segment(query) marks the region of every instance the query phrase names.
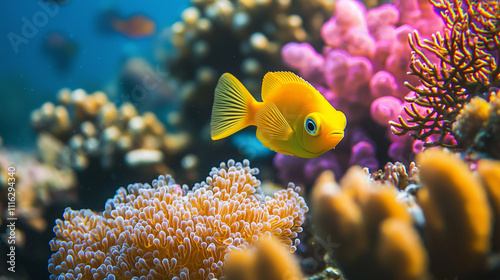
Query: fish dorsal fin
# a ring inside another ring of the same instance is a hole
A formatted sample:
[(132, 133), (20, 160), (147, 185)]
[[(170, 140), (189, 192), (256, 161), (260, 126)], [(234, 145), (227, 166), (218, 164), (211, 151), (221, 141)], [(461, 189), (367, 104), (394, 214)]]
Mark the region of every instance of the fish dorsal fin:
[(258, 129), (265, 135), (271, 138), (279, 140), (288, 140), (294, 132), (282, 114), (277, 107), (273, 102), (266, 102), (262, 108), (259, 112), (256, 120)]
[(263, 101), (264, 101), (275, 92), (282, 86), (286, 84), (294, 83), (297, 84), (301, 84), (313, 88), (310, 84), (300, 77), (291, 72), (268, 72), (264, 77), (262, 87), (262, 97)]

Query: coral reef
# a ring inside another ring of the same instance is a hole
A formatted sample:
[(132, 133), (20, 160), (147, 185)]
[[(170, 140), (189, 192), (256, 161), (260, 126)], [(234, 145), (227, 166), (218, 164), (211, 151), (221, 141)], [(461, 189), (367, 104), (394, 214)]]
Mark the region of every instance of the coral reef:
[(496, 88), (497, 92), (490, 92), (488, 99), (478, 96), (474, 97), (467, 103), (463, 107), (460, 111), (451, 127), (453, 133), (467, 154), (476, 154), (480, 157), (491, 157), (496, 159), (500, 159), (500, 92)]
[(478, 172), (480, 175), (483, 184), (486, 188), (487, 194), (492, 207), (491, 208), (494, 215), (494, 226), (493, 230), (494, 234), (492, 240), (492, 251), (496, 253), (500, 252), (500, 232), (500, 189), (499, 185), (500, 179), (500, 162), (486, 159), (482, 159), (479, 163), (477, 167)]
[[(52, 150), (46, 149), (43, 155), (38, 158), (29, 153), (2, 148), (0, 148), (0, 170), (7, 172), (9, 167), (15, 168), (14, 182), (15, 194), (17, 195), (16, 204), (16, 217), (29, 228), (38, 232), (43, 232), (47, 227), (47, 222), (44, 218), (46, 208), (55, 204), (62, 203), (68, 203), (76, 201), (78, 196), (76, 191), (77, 181), (76, 174), (71, 168), (59, 164), (55, 159), (61, 147), (58, 147)], [(0, 174), (0, 205), (2, 210), (1, 215), (2, 219), (8, 217), (7, 212), (7, 191), (8, 185), (7, 174)], [(42, 137), (39, 146), (44, 146), (43, 140), (46, 137)], [(1, 220), (0, 225), (4, 223)]]
[(301, 225), (304, 221), (304, 216), (308, 209), (303, 198), (298, 194), (299, 188), (292, 184), (286, 189), (278, 191), (271, 197), (263, 195), (260, 188), (260, 182), (254, 175), (258, 175), (258, 169), (250, 168), (248, 160), (238, 164), (231, 160), (226, 164), (222, 162), (219, 168), (213, 168), (206, 180), (200, 184), (196, 184), (190, 191), (186, 185), (181, 187), (174, 182), (170, 176), (161, 176), (151, 184), (132, 184), (126, 188), (120, 188), (113, 199), (108, 200), (102, 215), (91, 211), (66, 209), (63, 220), (57, 220), (54, 229), (56, 236), (50, 243), (51, 249), (55, 252), (49, 262), (49, 271), (53, 280), (59, 277), (71, 277), (83, 279), (130, 279), (134, 277), (145, 277), (153, 279), (209, 279), (221, 276), (224, 258), (229, 251), (245, 249), (262, 238), (273, 236), (293, 252), (298, 244), (297, 234), (302, 231)]
[(407, 168), (403, 163), (399, 162), (393, 163), (389, 162), (384, 166), (383, 170), (379, 170), (372, 173), (370, 173), (370, 170), (366, 167), (363, 169), (365, 173), (369, 174), (370, 178), (374, 181), (390, 184), (396, 187), (400, 190), (405, 190), (410, 184), (419, 184), (419, 170), (416, 165), (415, 162), (411, 162), (408, 168), (409, 172), (407, 172)]
[(48, 101), (42, 107), (32, 112), (31, 119), (33, 127), (38, 131), (49, 133), (67, 145), (66, 160), (67, 164), (78, 170), (85, 170), (92, 160), (97, 160), (101, 168), (110, 169), (122, 163), (130, 167), (134, 167), (146, 165), (155, 165), (157, 171), (166, 171), (165, 158), (179, 152), (187, 143), (188, 139), (187, 135), (177, 135), (167, 134), (164, 126), (153, 113), (147, 112), (139, 115), (134, 106), (129, 103), (122, 104), (119, 108), (113, 103), (109, 101), (105, 93), (99, 92), (88, 94), (82, 89), (75, 90), (63, 89), (58, 93), (58, 100), (61, 105), (56, 106)]
[[(32, 279), (40, 277), (46, 268), (47, 259), (51, 256), (46, 243), (50, 241), (51, 225), (56, 217), (51, 214), (57, 211), (60, 216), (60, 208), (75, 204), (78, 200), (78, 187), (76, 173), (72, 169), (57, 162), (57, 155), (60, 151), (61, 146), (46, 147), (43, 153), (37, 154), (37, 150), (29, 150), (16, 147), (0, 147), (0, 249), (7, 254), (14, 255), (15, 263), (15, 275), (7, 270), (12, 257), (7, 255), (4, 262), (0, 266), (0, 274), (7, 279)], [(38, 143), (38, 152), (46, 145), (43, 136)]]
[(442, 33), (438, 32), (432, 35), (432, 39), (422, 39), (420, 31), (415, 31), (410, 37), (410, 46), (412, 50), (411, 67), (410, 74), (419, 78), (420, 85), (410, 82), (405, 84), (416, 94), (406, 98), (405, 114), (401, 115), (396, 122), (391, 122), (392, 128), (395, 134), (400, 135), (408, 134), (424, 142), (424, 146), (464, 147), (462, 143), (456, 141), (456, 132), (452, 130), (452, 125), (463, 106), (472, 98), (489, 91), (491, 87), (498, 87), (500, 83), (500, 67), (498, 63), (498, 52), (500, 48), (500, 29), (498, 28), (500, 20), (500, 7), (496, 1), (448, 0), (431, 0), (432, 6), (439, 11), (445, 24), (445, 29)]
[[(418, 177), (403, 191), (399, 191), (389, 178), (382, 180), (380, 175), (372, 174), (372, 179), (358, 167), (351, 167), (338, 185), (331, 172), (326, 171), (319, 177), (312, 194), (312, 213), (318, 238), (331, 245), (328, 251), (333, 263), (338, 264), (348, 279), (480, 279), (496, 279), (500, 273), (500, 267), (495, 260), (499, 249), (499, 198), (498, 194), (500, 170), (500, 165), (498, 161), (482, 159), (477, 162), (477, 174), (458, 155), (439, 149), (429, 149), (417, 155), (418, 171), (414, 164), (410, 169), (414, 177)], [(402, 195), (411, 198), (413, 208), (419, 208), (423, 216), (423, 221), (418, 221), (407, 200), (401, 200)], [(386, 167), (386, 173), (392, 173), (397, 164)], [(418, 233), (422, 229), (422, 238)]]
[(397, 202), (395, 190), (388, 185), (379, 185), (371, 183), (368, 178), (359, 167), (351, 167), (338, 186), (331, 173), (326, 171), (319, 177), (312, 195), (312, 213), (317, 229), (318, 238), (329, 244), (334, 244), (328, 251), (343, 271), (348, 279), (424, 279), (427, 272), (427, 257), (421, 241), (417, 233), (412, 226), (412, 220), (404, 205)]
[[(410, 153), (421, 151), (413, 147), (417, 144), (408, 137), (395, 137), (391, 134), (389, 122), (396, 120), (401, 113), (408, 90), (403, 84), (409, 79), (405, 74), (409, 69), (411, 50), (406, 36), (415, 29), (428, 36), (434, 32), (442, 29), (443, 23), (425, 1), (400, 0), (393, 4), (386, 4), (367, 10), (360, 1), (349, 0), (336, 1), (335, 14), (322, 26), (321, 33), (325, 45), (319, 53), (312, 44), (296, 42), (286, 44), (281, 51), (284, 64), (297, 72), (305, 79), (309, 81), (337, 108), (345, 113), (348, 121), (345, 139), (333, 153), (336, 159), (330, 158), (328, 166), (339, 165), (334, 161), (345, 161), (353, 165), (358, 165), (375, 169), (379, 167), (378, 159), (383, 161), (392, 160), (407, 163), (411, 162)], [(347, 166), (335, 170), (336, 176), (340, 176), (347, 170)], [(319, 174), (323, 169), (318, 169), (314, 174)], [(278, 166), (281, 173), (286, 171)], [(314, 180), (306, 180), (309, 185)], [(380, 131), (387, 131), (385, 136)]]

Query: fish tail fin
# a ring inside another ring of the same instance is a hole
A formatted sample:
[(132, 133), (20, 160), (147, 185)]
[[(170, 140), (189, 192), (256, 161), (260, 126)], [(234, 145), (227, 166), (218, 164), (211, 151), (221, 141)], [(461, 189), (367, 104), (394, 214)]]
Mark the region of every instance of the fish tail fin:
[(225, 73), (220, 78), (216, 87), (215, 92), (214, 102), (211, 119), (211, 136), (212, 140), (218, 140), (229, 136), (250, 125), (255, 125), (254, 114), (254, 107), (257, 102), (239, 80), (229, 73)]

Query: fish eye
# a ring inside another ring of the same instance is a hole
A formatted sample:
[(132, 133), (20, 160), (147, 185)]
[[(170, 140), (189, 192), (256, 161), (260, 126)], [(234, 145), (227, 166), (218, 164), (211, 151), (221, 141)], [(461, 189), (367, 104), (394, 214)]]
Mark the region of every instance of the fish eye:
[(305, 128), (308, 133), (313, 136), (317, 134), (317, 127), (316, 123), (313, 119), (309, 117), (310, 118), (306, 118), (305, 124)]

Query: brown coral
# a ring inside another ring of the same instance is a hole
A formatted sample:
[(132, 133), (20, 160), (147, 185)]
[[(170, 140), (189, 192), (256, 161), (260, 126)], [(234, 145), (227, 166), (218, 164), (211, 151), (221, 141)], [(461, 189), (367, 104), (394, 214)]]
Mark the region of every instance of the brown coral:
[[(455, 143), (446, 143), (448, 136), (455, 136), (451, 128), (453, 122), (466, 102), (471, 98), (483, 92), (487, 92), (489, 88), (500, 85), (500, 69), (497, 54), (500, 49), (500, 5), (494, 0), (481, 1), (463, 0), (432, 0), (432, 5), (439, 10), (446, 25), (444, 35), (438, 32), (433, 35), (432, 40), (422, 40), (417, 30), (410, 37), (410, 45), (413, 51), (410, 66), (411, 70), (410, 74), (418, 77), (422, 85), (417, 86), (406, 83), (409, 88), (416, 93), (416, 97), (406, 98), (412, 107), (404, 109), (409, 119), (400, 116), (398, 122), (391, 122), (393, 132), (398, 135), (411, 134), (414, 138), (425, 141), (425, 146), (439, 146), (456, 147)], [(439, 62), (434, 62), (432, 56), (436, 57)]]
[(213, 168), (205, 182), (195, 185), (192, 190), (176, 185), (170, 177), (161, 176), (150, 185), (146, 184), (134, 184), (118, 190), (114, 198), (108, 201), (102, 215), (96, 214), (88, 210), (75, 211), (68, 208), (64, 214), (64, 220), (57, 220), (54, 229), (56, 236), (50, 243), (51, 249), (55, 252), (49, 262), (49, 270), (52, 274), (51, 279), (61, 276), (89, 279), (129, 279), (142, 276), (153, 279), (210, 279), (221, 275), (225, 254), (230, 251), (244, 249), (261, 238), (275, 236), (293, 252), (300, 241), (296, 238), (301, 229), (307, 207), (303, 199), (292, 184), (288, 189), (279, 191), (272, 197), (264, 196), (260, 188), (260, 182), (255, 176), (259, 171), (249, 167), (249, 162), (237, 163), (231, 160), (226, 164), (222, 162), (219, 168)]

